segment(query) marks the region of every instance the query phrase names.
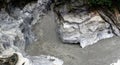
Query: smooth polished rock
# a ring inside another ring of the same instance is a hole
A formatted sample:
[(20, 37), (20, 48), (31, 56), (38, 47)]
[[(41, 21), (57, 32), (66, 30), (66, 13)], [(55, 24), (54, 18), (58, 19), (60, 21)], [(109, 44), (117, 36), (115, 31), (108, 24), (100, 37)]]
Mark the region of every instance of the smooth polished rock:
[(83, 48), (89, 45), (91, 45), (99, 41), (100, 40), (107, 38), (110, 38), (114, 36), (114, 35), (111, 30), (110, 27), (110, 25), (103, 20), (99, 15), (95, 14), (94, 15), (90, 13), (87, 13), (90, 15), (86, 16), (88, 15), (78, 16), (79, 15), (74, 16), (74, 14), (67, 14), (65, 15), (64, 13), (63, 17), (65, 21), (65, 23), (63, 20), (63, 25), (62, 23), (59, 27), (60, 38), (61, 38), (63, 42), (68, 43), (80, 43), (80, 46)]
[[(79, 43), (82, 48), (87, 47), (85, 46), (91, 45), (99, 41), (100, 40), (113, 37), (114, 36), (113, 29), (112, 31), (111, 26), (113, 26), (115, 31), (115, 32), (119, 32), (119, 31), (115, 29), (117, 29), (114, 25), (110, 24), (109, 23), (104, 21), (103, 18), (102, 19), (98, 12), (94, 11), (92, 11), (88, 8), (90, 7), (88, 5), (87, 7), (84, 1), (80, 1), (78, 2), (74, 0), (73, 0), (72, 4), (65, 4), (59, 7), (56, 6), (55, 13), (56, 13), (58, 17), (59, 18), (55, 20), (59, 23), (60, 21), (60, 24), (58, 24), (58, 33), (61, 35), (59, 35), (61, 39), (64, 43)], [(83, 4), (78, 4), (81, 3)], [(103, 14), (104, 16), (104, 13)]]

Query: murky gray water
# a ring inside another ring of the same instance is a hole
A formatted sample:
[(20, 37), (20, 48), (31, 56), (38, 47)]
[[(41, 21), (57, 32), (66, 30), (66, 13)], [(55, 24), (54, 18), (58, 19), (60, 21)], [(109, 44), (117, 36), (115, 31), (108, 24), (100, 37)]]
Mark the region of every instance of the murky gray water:
[(39, 40), (35, 42), (29, 46), (27, 50), (26, 50), (28, 54), (33, 55), (40, 55), (42, 54), (55, 56), (61, 59), (63, 59), (64, 63), (64, 65), (110, 65), (112, 63), (117, 61), (117, 59), (120, 59), (120, 39), (119, 37), (115, 37), (113, 38), (107, 39), (100, 41), (96, 44), (89, 46), (85, 48), (79, 48), (81, 47), (77, 44), (65, 44), (60, 41), (57, 35), (56, 30), (56, 22), (55, 24), (54, 19), (53, 12), (49, 12), (49, 14), (47, 15), (41, 20), (42, 22), (36, 25), (33, 30), (36, 35), (37, 35), (38, 39)]

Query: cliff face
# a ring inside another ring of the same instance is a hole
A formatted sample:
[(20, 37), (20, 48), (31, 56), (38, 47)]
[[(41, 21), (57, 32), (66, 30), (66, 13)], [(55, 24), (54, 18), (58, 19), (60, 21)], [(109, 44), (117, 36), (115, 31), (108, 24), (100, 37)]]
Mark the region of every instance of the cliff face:
[[(64, 62), (54, 57), (48, 56), (31, 56), (26, 55), (25, 50), (28, 45), (29, 44), (33, 42), (35, 40), (34, 35), (32, 32), (32, 26), (36, 24), (42, 17), (43, 16), (44, 16), (46, 10), (47, 12), (47, 5), (51, 2), (48, 0), (39, 0), (35, 2), (29, 2), (25, 3), (23, 7), (22, 8), (21, 10), (20, 6), (14, 6), (17, 5), (14, 0), (11, 0), (8, 2), (5, 0), (5, 3), (4, 1), (0, 1), (3, 2), (5, 6), (2, 9), (1, 7), (0, 16), (0, 53), (1, 51), (0, 56), (0, 65), (62, 65), (63, 63)], [(20, 0), (20, 4), (21, 4), (21, 0)], [(18, 4), (18, 1), (17, 2)]]

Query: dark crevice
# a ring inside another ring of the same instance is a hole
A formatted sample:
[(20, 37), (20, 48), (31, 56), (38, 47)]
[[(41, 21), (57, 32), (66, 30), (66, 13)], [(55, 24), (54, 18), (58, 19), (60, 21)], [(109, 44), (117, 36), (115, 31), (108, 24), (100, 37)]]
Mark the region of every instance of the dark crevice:
[(16, 64), (18, 61), (18, 55), (14, 53), (11, 57), (5, 58), (0, 58), (0, 65), (16, 65)]
[(109, 9), (105, 8), (101, 7), (103, 8), (98, 9), (97, 11), (103, 20), (109, 24), (113, 34), (117, 36), (118, 36), (118, 35), (115, 30), (113, 26), (115, 26), (120, 32), (120, 29), (118, 25), (117, 25), (119, 21), (115, 18), (117, 18)]
[(3, 8), (9, 13), (10, 10), (15, 8), (18, 7), (18, 8), (23, 9), (25, 5), (27, 5), (29, 3), (33, 2), (37, 2), (37, 0), (0, 0), (0, 10)]

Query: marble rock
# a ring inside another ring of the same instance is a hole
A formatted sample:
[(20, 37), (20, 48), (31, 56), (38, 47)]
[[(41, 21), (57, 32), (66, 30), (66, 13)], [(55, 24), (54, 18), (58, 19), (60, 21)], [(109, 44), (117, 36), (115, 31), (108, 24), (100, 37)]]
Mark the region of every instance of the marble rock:
[(41, 55), (39, 56), (35, 56), (23, 55), (23, 54), (19, 52), (15, 52), (14, 49), (10, 48), (12, 49), (5, 50), (3, 54), (0, 55), (0, 60), (1, 60), (0, 64), (5, 65), (3, 64), (7, 65), (5, 64), (10, 65), (62, 65), (63, 63), (63, 61), (59, 59), (52, 56)]
[[(61, 39), (64, 43), (79, 43), (82, 48), (87, 47), (85, 46), (91, 45), (98, 42), (100, 40), (113, 37), (114, 35), (114, 33), (112, 32), (110, 24), (109, 24), (103, 20), (99, 14), (97, 13), (99, 12), (94, 11), (90, 11), (89, 6), (86, 6), (85, 2), (86, 3), (84, 0), (82, 0), (78, 2), (76, 0), (72, 0), (73, 2), (72, 1), (71, 6), (67, 4), (65, 4), (57, 8), (56, 6), (56, 11), (59, 13), (56, 13), (58, 17), (57, 19), (56, 17), (56, 22), (58, 22), (58, 32)], [(118, 29), (116, 28), (112, 25), (114, 28), (114, 30)], [(73, 7), (73, 11), (72, 9)], [(60, 21), (60, 25), (59, 23)], [(82, 4), (79, 4), (80, 3)], [(72, 8), (69, 8), (70, 7)], [(104, 16), (104, 13), (103, 14)]]
[[(0, 60), (3, 60), (3, 62), (2, 61), (0, 61), (0, 64), (4, 65), (5, 64), (6, 65), (7, 64), (7, 65), (62, 65), (63, 64), (63, 61), (57, 58), (51, 56), (45, 56), (45, 55), (42, 55), (42, 56), (30, 56), (25, 53), (25, 50), (28, 45), (29, 44), (36, 40), (33, 32), (32, 32), (32, 28), (37, 22), (40, 22), (40, 20), (45, 15), (45, 11), (47, 12), (47, 7), (50, 2), (50, 0), (39, 0), (35, 2), (32, 2), (27, 4), (21, 10), (19, 7), (9, 6), (8, 11), (7, 12), (5, 8), (3, 8), (0, 10)], [(12, 58), (14, 56), (14, 54), (17, 54), (15, 55), (16, 58), (19, 58), (17, 60), (14, 59), (13, 60), (10, 60), (9, 58)], [(6, 61), (4, 62), (4, 59), (6, 59)], [(15, 63), (14, 61), (16, 61)], [(18, 55), (16, 56), (16, 55)], [(9, 11), (9, 12), (8, 12)]]
[(91, 13), (86, 14), (82, 16), (71, 14), (65, 14), (61, 16), (63, 17), (65, 22), (62, 23), (64, 24), (60, 24), (58, 30), (59, 28), (58, 32), (59, 30), (60, 38), (61, 38), (63, 42), (68, 43), (80, 43), (80, 46), (83, 48), (89, 45), (91, 45), (99, 41), (100, 40), (107, 38), (113, 37), (114, 35), (111, 30), (110, 27), (111, 26), (107, 23), (98, 15), (97, 14), (95, 15), (94, 15)]

